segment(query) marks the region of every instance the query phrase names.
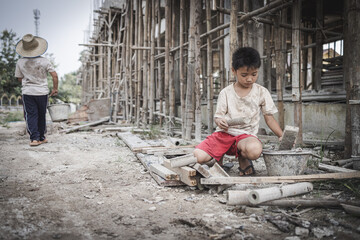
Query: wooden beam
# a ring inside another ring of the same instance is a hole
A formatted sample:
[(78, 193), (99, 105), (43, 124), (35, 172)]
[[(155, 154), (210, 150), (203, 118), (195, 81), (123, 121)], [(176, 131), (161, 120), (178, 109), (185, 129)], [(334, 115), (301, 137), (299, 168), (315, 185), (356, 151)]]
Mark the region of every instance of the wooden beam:
[(277, 176), (255, 177), (217, 177), (205, 179), (205, 178), (201, 179), (201, 184), (217, 185), (218, 184), (243, 184), (247, 183), (252, 184), (275, 183), (290, 183), (310, 181), (315, 181), (332, 180), (343, 179), (360, 178), (360, 170), (355, 172), (347, 173), (335, 173), (319, 174), (307, 175), (285, 176)]
[(173, 168), (171, 167), (169, 159), (164, 159), (163, 161), (163, 165), (167, 168), (176, 173), (179, 174), (180, 178), (180, 180), (189, 186), (196, 186), (197, 184), (197, 182), (195, 178), (194, 178), (196, 175), (196, 170), (186, 166), (177, 168)]
[(188, 155), (181, 156), (169, 159), (170, 163), (170, 166), (173, 168), (179, 167), (186, 166), (190, 164), (193, 164), (197, 162), (197, 158), (192, 154), (188, 154)]
[(151, 164), (149, 168), (150, 171), (160, 176), (166, 180), (180, 180), (180, 178), (178, 174), (172, 171), (160, 164)]
[(343, 172), (341, 173), (358, 172), (355, 170), (349, 169), (341, 167), (334, 166), (326, 164), (320, 163), (319, 162), (318, 168), (322, 170), (324, 170), (330, 172), (339, 173)]
[(154, 164), (161, 164), (163, 160), (158, 157), (145, 155), (140, 153), (139, 153), (135, 155), (137, 156), (137, 157), (143, 165), (148, 171), (155, 181), (161, 186), (180, 186), (184, 185), (184, 183), (178, 180), (167, 180), (161, 177), (155, 173), (151, 171), (150, 170), (150, 166)]
[(79, 126), (73, 127), (69, 129), (61, 130), (60, 132), (70, 133), (86, 127), (95, 126), (105, 122), (108, 122), (110, 118), (108, 117), (106, 117), (97, 121), (92, 122)]
[(117, 135), (120, 139), (124, 141), (127, 146), (133, 151), (135, 151), (140, 148), (149, 147), (151, 146), (146, 142), (141, 139), (137, 136), (129, 132), (124, 132), (126, 133), (117, 133)]

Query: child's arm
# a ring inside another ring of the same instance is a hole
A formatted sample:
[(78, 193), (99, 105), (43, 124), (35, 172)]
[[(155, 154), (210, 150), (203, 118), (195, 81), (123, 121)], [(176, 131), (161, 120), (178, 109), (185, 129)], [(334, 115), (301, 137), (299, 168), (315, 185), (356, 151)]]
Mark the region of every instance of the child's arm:
[(272, 114), (266, 114), (268, 115), (264, 115), (264, 118), (266, 123), (271, 130), (280, 138), (282, 137), (283, 133), (281, 128), (280, 127), (280, 126)]

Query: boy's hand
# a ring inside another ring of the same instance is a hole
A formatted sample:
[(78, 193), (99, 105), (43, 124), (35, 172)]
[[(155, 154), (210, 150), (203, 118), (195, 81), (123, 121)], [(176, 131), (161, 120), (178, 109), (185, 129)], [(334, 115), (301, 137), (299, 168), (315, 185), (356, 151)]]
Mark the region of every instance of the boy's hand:
[(226, 131), (227, 131), (229, 127), (226, 120), (223, 118), (216, 118), (215, 121), (216, 123), (219, 127), (220, 128)]

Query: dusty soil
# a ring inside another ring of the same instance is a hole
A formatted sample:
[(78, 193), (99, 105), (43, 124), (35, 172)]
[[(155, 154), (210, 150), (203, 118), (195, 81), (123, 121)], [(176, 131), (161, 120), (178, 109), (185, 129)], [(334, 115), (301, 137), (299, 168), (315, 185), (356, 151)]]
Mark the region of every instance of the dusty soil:
[[(117, 138), (113, 132), (89, 131), (64, 134), (53, 131), (48, 135), (49, 143), (36, 147), (30, 147), (28, 137), (24, 132), (24, 122), (9, 123), (10, 128), (0, 127), (0, 239), (286, 239), (360, 239), (359, 218), (351, 216), (340, 209), (307, 209), (267, 207), (254, 208), (237, 206), (227, 206), (224, 202), (224, 195), (188, 187), (159, 187), (136, 157), (122, 141)], [(309, 198), (342, 197), (352, 200), (358, 200), (354, 194), (342, 185), (335, 187), (323, 183), (316, 185), (315, 190)], [(287, 238), (295, 235), (296, 224), (287, 220), (290, 215), (310, 225), (307, 229), (302, 228), (303, 234), (293, 238)], [(287, 223), (288, 232), (281, 231), (270, 222), (270, 218)]]

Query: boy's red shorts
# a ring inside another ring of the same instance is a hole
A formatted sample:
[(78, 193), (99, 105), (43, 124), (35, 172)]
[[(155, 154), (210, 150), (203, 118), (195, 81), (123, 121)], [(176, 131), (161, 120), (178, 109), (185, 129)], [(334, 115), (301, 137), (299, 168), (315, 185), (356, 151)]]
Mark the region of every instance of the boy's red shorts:
[(218, 161), (222, 158), (224, 154), (231, 155), (235, 155), (237, 158), (239, 153), (237, 147), (238, 142), (243, 139), (250, 137), (255, 137), (254, 135), (244, 134), (243, 134), (236, 136), (231, 135), (225, 132), (215, 132), (209, 136), (203, 141), (198, 145), (195, 148), (200, 149), (206, 152), (212, 157)]

